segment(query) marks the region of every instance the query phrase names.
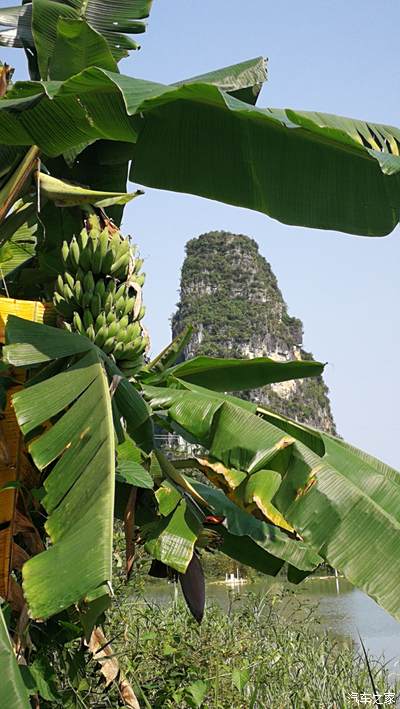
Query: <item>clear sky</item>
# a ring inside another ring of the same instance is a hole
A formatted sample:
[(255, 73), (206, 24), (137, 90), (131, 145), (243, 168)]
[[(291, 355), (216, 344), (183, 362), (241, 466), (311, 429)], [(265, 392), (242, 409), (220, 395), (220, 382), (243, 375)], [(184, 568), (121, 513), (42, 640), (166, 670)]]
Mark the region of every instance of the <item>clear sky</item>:
[[(148, 314), (146, 318), (155, 352), (168, 343), (170, 331), (169, 319), (178, 300), (179, 278), (186, 240), (207, 231), (221, 229), (249, 235), (259, 243), (260, 251), (273, 266), (291, 314), (303, 319), (305, 345), (318, 359), (328, 362), (326, 375), (338, 430), (344, 438), (400, 469), (399, 379), (398, 364), (400, 345), (399, 310), (400, 229), (387, 238), (375, 239), (284, 226), (266, 216), (194, 197), (146, 189), (146, 194), (126, 208), (124, 229), (135, 237), (146, 260), (147, 281), (145, 291)], [(155, 0), (147, 34), (141, 37), (142, 50), (121, 63), (121, 71), (133, 76), (168, 83), (260, 55), (269, 57), (269, 79), (260, 97), (258, 105), (330, 112), (400, 126), (400, 63), (398, 59), (398, 29), (400, 25), (400, 7), (397, 0), (386, 0), (381, 4), (367, 0), (313, 0), (279, 3), (268, 0), (250, 0), (246, 4), (237, 0)], [(24, 60), (20, 52), (0, 50), (0, 57), (17, 67), (16, 78), (25, 78)], [(0, 8), (11, 3), (0, 0)]]

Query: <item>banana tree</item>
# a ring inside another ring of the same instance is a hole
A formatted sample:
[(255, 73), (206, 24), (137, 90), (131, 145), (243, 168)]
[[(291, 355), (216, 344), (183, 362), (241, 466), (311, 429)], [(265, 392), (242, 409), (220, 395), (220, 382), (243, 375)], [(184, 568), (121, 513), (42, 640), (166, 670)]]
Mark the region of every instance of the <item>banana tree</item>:
[[(400, 199), (400, 129), (323, 114), (256, 107), (256, 101), (266, 76), (265, 61), (259, 58), (168, 86), (120, 75), (117, 61), (136, 45), (127, 35), (143, 32), (150, 0), (107, 2), (100, 0), (34, 0), (0, 11), (0, 44), (25, 48), (32, 80), (10, 84), (10, 70), (0, 103), (0, 260), (6, 297), (30, 298), (54, 304), (44, 325), (8, 316), (0, 384), (4, 404), (3, 441), (7, 451), (7, 424), (15, 415), (23, 438), (18, 437), (18, 475), (6, 456), (0, 491), (1, 596), (6, 600), (11, 634), (22, 658), (32, 645), (42, 668), (41, 642), (58, 643), (82, 635), (90, 647), (96, 646), (93, 635), (110, 603), (113, 519), (120, 518), (125, 527), (127, 576), (134, 567), (135, 544), (143, 543), (153, 559), (151, 574), (178, 578), (192, 614), (200, 621), (204, 610), (204, 580), (201, 569), (201, 547), (218, 548), (232, 558), (274, 576), (285, 566), (290, 582), (299, 582), (326, 560), (398, 618), (400, 477), (397, 472), (339, 440), (229, 394), (289, 379), (321, 375), (323, 364), (306, 361), (279, 363), (267, 358), (229, 361), (202, 357), (176, 365), (189, 333), (185, 333), (150, 362), (148, 357), (149, 339), (143, 325), (142, 262), (134, 245), (120, 231), (123, 206), (141, 191), (126, 192), (128, 178), (139, 184), (195, 194), (260, 211), (284, 222), (371, 236), (387, 235), (398, 223)], [(183, 436), (196, 452), (183, 459), (169, 459), (155, 446), (154, 426)], [(50, 686), (37, 666), (23, 675), (30, 693), (46, 697)], [(127, 699), (119, 685), (121, 702), (135, 707), (133, 692)], [(17, 672), (7, 647), (8, 674)], [(56, 705), (62, 696), (51, 690)], [(8, 698), (0, 688), (2, 704)]]

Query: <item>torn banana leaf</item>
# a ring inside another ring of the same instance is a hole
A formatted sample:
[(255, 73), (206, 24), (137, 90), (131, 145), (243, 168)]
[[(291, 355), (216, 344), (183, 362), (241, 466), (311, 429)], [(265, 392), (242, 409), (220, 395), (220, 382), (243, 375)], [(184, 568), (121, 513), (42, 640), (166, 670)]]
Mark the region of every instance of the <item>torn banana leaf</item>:
[[(111, 573), (115, 468), (114, 431), (108, 382), (102, 362), (94, 349), (71, 367), (51, 378), (28, 388), (14, 396), (14, 406), (21, 429), (25, 435), (45, 425), (44, 429), (33, 438), (27, 447), (36, 465), (42, 472), (54, 464), (44, 482), (45, 494), (42, 504), (48, 515), (46, 527), (51, 543), (47, 550), (28, 561), (23, 568), (23, 586), (31, 617), (38, 619), (44, 619), (94, 594), (106, 584), (111, 582)], [(13, 345), (8, 345), (8, 360), (13, 362)], [(49, 427), (47, 422), (57, 420)]]

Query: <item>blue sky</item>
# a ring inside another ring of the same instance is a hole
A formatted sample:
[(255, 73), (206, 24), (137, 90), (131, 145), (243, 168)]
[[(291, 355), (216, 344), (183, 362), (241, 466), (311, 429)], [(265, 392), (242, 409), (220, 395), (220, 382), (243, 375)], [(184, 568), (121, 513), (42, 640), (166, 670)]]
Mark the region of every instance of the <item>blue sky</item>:
[[(135, 237), (146, 260), (147, 282), (145, 292), (148, 314), (146, 318), (155, 352), (169, 341), (169, 319), (178, 300), (179, 278), (186, 240), (203, 232), (220, 229), (247, 234), (258, 242), (260, 251), (272, 265), (291, 313), (303, 319), (305, 347), (327, 364), (326, 376), (338, 429), (343, 437), (400, 469), (398, 402), (400, 391), (397, 367), (400, 346), (399, 301), (400, 234), (398, 228), (389, 238), (373, 239), (285, 226), (263, 215), (194, 197), (146, 189), (146, 194), (126, 209), (124, 229)], [(141, 37), (142, 50), (121, 63), (121, 71), (133, 76), (169, 83), (262, 54), (269, 58), (269, 80), (260, 96), (259, 105), (325, 111), (399, 126), (400, 64), (397, 51), (400, 5), (393, 0), (386, 0), (382, 7), (369, 0), (309, 0), (305, 3), (276, 3), (266, 0), (253, 0), (245, 4), (236, 0), (155, 0), (147, 34)], [(24, 60), (20, 52), (0, 51), (0, 57), (16, 66), (16, 78), (25, 78)]]

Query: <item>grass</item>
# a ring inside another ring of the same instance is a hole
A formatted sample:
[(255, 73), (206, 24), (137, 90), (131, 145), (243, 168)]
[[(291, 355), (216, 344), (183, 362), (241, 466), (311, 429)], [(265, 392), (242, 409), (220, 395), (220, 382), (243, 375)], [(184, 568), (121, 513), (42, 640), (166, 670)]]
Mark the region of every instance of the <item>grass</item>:
[(249, 593), (245, 602), (238, 605), (232, 603), (227, 613), (215, 604), (208, 607), (200, 628), (180, 603), (160, 607), (145, 600), (126, 597), (115, 604), (106, 632), (109, 637), (114, 637), (113, 647), (122, 667), (136, 690), (141, 706), (153, 709), (204, 707), (208, 709), (286, 709), (290, 707), (297, 709), (321, 707), (342, 709), (357, 706), (350, 694), (372, 696), (375, 691), (382, 694), (382, 705), (385, 693), (392, 691), (398, 694), (400, 687), (390, 687), (389, 674), (382, 661), (364, 657), (353, 646), (340, 642), (319, 629), (313, 607), (308, 603), (296, 602), (294, 594), (256, 595)]

